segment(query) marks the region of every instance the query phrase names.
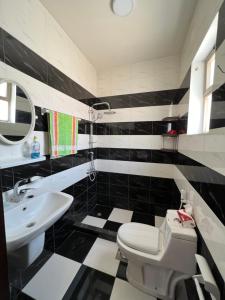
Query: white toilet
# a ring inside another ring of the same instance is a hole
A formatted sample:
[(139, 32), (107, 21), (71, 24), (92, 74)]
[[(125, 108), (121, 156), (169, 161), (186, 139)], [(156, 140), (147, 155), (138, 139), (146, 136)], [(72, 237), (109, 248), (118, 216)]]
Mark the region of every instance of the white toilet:
[(196, 269), (195, 256), (197, 249), (197, 236), (194, 228), (184, 228), (177, 219), (177, 214), (176, 210), (168, 210), (164, 221), (160, 228), (138, 223), (127, 223), (122, 225), (119, 229), (117, 236), (117, 241), (121, 256), (127, 259), (128, 263), (127, 272), (127, 279), (132, 285), (149, 294), (158, 298), (171, 300), (174, 299), (175, 287), (180, 280), (188, 278), (195, 274)]

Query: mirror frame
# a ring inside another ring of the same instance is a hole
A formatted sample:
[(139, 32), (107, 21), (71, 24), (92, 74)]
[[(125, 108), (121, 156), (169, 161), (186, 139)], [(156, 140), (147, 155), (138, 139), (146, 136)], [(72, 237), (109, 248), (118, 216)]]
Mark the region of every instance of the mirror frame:
[(0, 83), (5, 82), (14, 83), (22, 90), (26, 96), (28, 101), (29, 101), (31, 108), (31, 121), (30, 128), (26, 136), (24, 136), (24, 138), (18, 141), (11, 141), (6, 138), (0, 133), (0, 141), (4, 143), (5, 144), (12, 145), (16, 145), (21, 144), (27, 141), (27, 140), (30, 136), (34, 130), (36, 117), (35, 110), (33, 102), (32, 102), (30, 97), (26, 90), (22, 85), (17, 83), (17, 81), (6, 79), (0, 79)]

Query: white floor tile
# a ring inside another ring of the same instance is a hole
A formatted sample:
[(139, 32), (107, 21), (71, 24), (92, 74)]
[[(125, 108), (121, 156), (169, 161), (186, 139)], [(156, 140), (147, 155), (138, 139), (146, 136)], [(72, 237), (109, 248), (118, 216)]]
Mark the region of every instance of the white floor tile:
[(73, 279), (77, 273), (81, 265), (80, 263), (74, 261), (59, 255), (53, 254), (49, 260), (46, 263), (36, 274), (23, 289), (23, 292), (28, 295), (35, 299), (40, 300), (48, 300), (52, 299), (57, 300), (61, 300), (66, 292)]
[(107, 220), (104, 219), (91, 216), (87, 215), (89, 216), (87, 216), (83, 219), (82, 223), (85, 224), (101, 228), (103, 228)]
[(127, 282), (123, 280), (116, 278), (111, 295), (110, 300), (148, 300), (156, 300), (156, 298), (147, 294), (142, 292), (131, 285)]
[(156, 216), (155, 217), (155, 225), (156, 227), (160, 227), (164, 220), (164, 217)]
[(108, 220), (120, 223), (126, 223), (131, 222), (132, 214), (133, 216), (133, 211), (122, 209), (114, 208), (111, 213), (108, 219)]
[(118, 248), (116, 243), (109, 241), (103, 239), (97, 238), (91, 249), (88, 254), (83, 264), (113, 276), (116, 276), (117, 270), (119, 265), (119, 261), (116, 258), (116, 256)]

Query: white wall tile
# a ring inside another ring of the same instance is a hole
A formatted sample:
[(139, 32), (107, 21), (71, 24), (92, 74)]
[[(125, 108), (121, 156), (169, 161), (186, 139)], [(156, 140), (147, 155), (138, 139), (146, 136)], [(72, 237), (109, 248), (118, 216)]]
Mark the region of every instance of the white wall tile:
[(179, 145), (178, 147), (180, 152), (189, 157), (203, 164), (224, 175), (225, 175), (225, 138), (224, 140), (225, 132), (225, 128), (217, 128), (219, 129), (214, 129), (205, 134), (191, 135), (180, 135), (179, 140)]
[(224, 280), (225, 280), (225, 266), (224, 261), (225, 243), (224, 226), (202, 198), (191, 185), (179, 170), (175, 166), (174, 173), (174, 178), (177, 185), (180, 191), (182, 189), (186, 190), (187, 198), (188, 202), (193, 205), (193, 212), (196, 223), (214, 260)]
[(162, 137), (158, 135), (100, 135), (96, 136), (97, 146), (97, 147), (108, 148), (113, 148), (142, 149), (158, 149), (162, 148)]
[(152, 91), (171, 89), (178, 88), (179, 70), (179, 58), (176, 56), (169, 56), (171, 57), (166, 57), (149, 61), (144, 61), (128, 65), (121, 66), (112, 68), (107, 70), (103, 70), (98, 72), (98, 89), (97, 94), (99, 97), (133, 93), (147, 92)]
[(151, 163), (141, 162), (125, 161), (113, 160), (109, 160), (97, 159), (96, 162), (96, 169), (99, 171), (106, 172), (121, 173), (134, 175), (149, 176), (167, 178), (174, 178), (174, 165), (170, 164)]
[(18, 1), (8, 0), (0, 0), (0, 26), (32, 50), (52, 64), (61, 71), (71, 78), (76, 81), (82, 86), (95, 95), (97, 91), (97, 75), (95, 70), (91, 63), (86, 58), (75, 44), (71, 40), (47, 10), (41, 3), (40, 1), (32, 0), (22, 0)]

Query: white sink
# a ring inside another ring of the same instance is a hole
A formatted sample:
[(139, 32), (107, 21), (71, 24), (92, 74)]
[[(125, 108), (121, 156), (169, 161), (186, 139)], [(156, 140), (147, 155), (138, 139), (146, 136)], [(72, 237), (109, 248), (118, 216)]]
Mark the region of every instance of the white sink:
[(72, 196), (62, 192), (49, 192), (43, 194), (21, 202), (5, 212), (5, 221), (6, 235), (7, 249), (9, 253), (30, 243), (42, 235), (43, 239), (42, 244), (44, 243), (44, 237), (43, 233), (50, 227), (67, 211), (71, 204), (73, 200)]

